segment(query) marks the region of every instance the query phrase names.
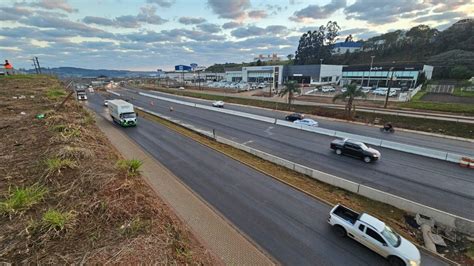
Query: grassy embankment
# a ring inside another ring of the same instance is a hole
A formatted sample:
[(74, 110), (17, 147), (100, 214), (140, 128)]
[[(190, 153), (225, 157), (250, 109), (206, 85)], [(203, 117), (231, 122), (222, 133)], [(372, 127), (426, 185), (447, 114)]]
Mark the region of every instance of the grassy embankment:
[[(442, 121), (427, 119), (393, 115), (377, 114), (358, 111), (354, 121), (366, 123), (372, 123), (378, 119), (380, 124), (391, 121), (396, 127), (434, 133), (460, 137), (469, 138), (473, 138), (474, 132), (474, 124), (469, 124), (446, 121)], [(330, 108), (306, 105), (292, 105), (290, 108), (286, 103), (265, 101), (256, 99), (248, 99), (229, 96), (223, 96), (194, 92), (153, 87), (150, 89), (172, 94), (210, 100), (221, 100), (226, 102), (285, 111), (291, 111), (304, 113), (333, 118), (344, 119), (344, 111)], [(437, 103), (432, 103), (418, 102), (422, 95), (418, 97), (419, 92), (415, 97), (415, 104), (419, 104), (426, 107), (433, 105), (433, 108), (440, 108), (440, 111), (447, 107), (447, 105), (443, 106)], [(474, 112), (474, 105), (468, 105), (467, 113)], [(456, 110), (464, 110), (462, 106), (453, 105), (453, 108), (459, 108)], [(151, 87), (143, 87), (149, 89)]]
[[(95, 124), (94, 116), (73, 99), (67, 102), (61, 110), (55, 110), (67, 94), (57, 79), (43, 75), (19, 75), (0, 78), (0, 157), (0, 239), (0, 261), (18, 264), (103, 264), (107, 263), (122, 264), (149, 263), (172, 264), (209, 263), (213, 261), (176, 216), (154, 193), (140, 177), (139, 169), (142, 163), (137, 160), (123, 160)], [(44, 118), (36, 118), (37, 114), (45, 114)]]

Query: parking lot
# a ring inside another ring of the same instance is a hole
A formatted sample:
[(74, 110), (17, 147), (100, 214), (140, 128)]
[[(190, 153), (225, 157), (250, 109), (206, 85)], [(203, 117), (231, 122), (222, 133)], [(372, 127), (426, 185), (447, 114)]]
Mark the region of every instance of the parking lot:
[[(302, 95), (309, 96), (328, 97), (332, 98), (337, 94), (344, 92), (345, 88), (336, 87), (328, 86), (323, 86), (320, 88), (302, 88)], [(382, 88), (374, 89), (370, 90), (369, 88), (362, 88), (363, 92), (365, 92), (367, 96), (367, 100), (381, 101), (385, 100), (387, 88)], [(391, 90), (391, 94), (389, 98), (390, 101), (398, 101), (398, 97), (401, 90), (392, 88)]]

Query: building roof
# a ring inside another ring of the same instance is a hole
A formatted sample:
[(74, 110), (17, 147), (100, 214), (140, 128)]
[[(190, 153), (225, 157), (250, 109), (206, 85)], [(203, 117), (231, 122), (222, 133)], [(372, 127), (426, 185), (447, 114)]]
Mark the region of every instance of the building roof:
[(336, 48), (360, 48), (364, 45), (362, 43), (356, 42), (337, 42), (339, 43), (335, 43), (333, 47)]

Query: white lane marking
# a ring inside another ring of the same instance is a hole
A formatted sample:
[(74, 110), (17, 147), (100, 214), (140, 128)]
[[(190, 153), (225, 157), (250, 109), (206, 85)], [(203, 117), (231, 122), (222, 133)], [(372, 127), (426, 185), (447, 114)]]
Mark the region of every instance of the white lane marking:
[(253, 142), (253, 140), (248, 140), (248, 141), (241, 143), (244, 145), (245, 145), (249, 144)]
[(273, 133), (269, 131), (275, 127), (271, 126), (269, 127), (265, 130), (263, 131), (266, 133), (270, 136), (274, 134), (275, 133)]

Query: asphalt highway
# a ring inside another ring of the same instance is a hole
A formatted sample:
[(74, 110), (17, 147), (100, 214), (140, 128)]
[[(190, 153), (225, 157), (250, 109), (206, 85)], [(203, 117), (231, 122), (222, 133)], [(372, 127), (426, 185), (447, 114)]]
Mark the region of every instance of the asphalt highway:
[[(415, 133), (398, 130), (395, 134), (389, 134), (381, 132), (378, 127), (355, 124), (314, 117), (315, 120), (318, 121), (320, 127), (329, 129), (386, 140), (423, 147), (436, 149), (467, 155), (474, 156), (474, 141), (470, 142)], [(225, 109), (240, 111), (279, 119), (283, 119), (289, 113), (261, 108), (226, 103)], [(187, 97), (182, 97), (164, 93), (132, 88), (128, 88), (129, 92), (136, 92), (138, 91), (155, 94), (161, 96), (195, 103), (206, 104), (211, 104), (212, 101), (205, 100)], [(306, 117), (311, 118), (311, 116)]]
[[(351, 239), (337, 237), (326, 222), (331, 207), (242, 164), (226, 156), (176, 133), (163, 126), (145, 119), (139, 118), (138, 127), (121, 129), (128, 136), (168, 168), (189, 187), (211, 205), (242, 232), (274, 258), (285, 265), (387, 265), (386, 260)], [(100, 115), (104, 113), (101, 96), (94, 95), (89, 98), (89, 106)], [(427, 265), (443, 265), (442, 261), (422, 251), (422, 264)]]
[[(461, 168), (456, 164), (420, 156), (377, 147), (382, 154), (381, 160), (375, 163), (367, 164), (360, 160), (343, 156), (338, 156), (328, 147), (333, 138), (308, 132), (207, 110), (200, 109), (153, 99), (154, 106), (150, 104), (150, 98), (128, 92), (122, 91), (123, 95), (136, 105), (171, 116), (184, 122), (209, 131), (214, 129), (219, 135), (303, 165), (409, 199), (422, 204), (467, 218), (474, 219), (474, 173), (471, 169)], [(169, 111), (170, 104), (174, 107), (174, 112)]]

